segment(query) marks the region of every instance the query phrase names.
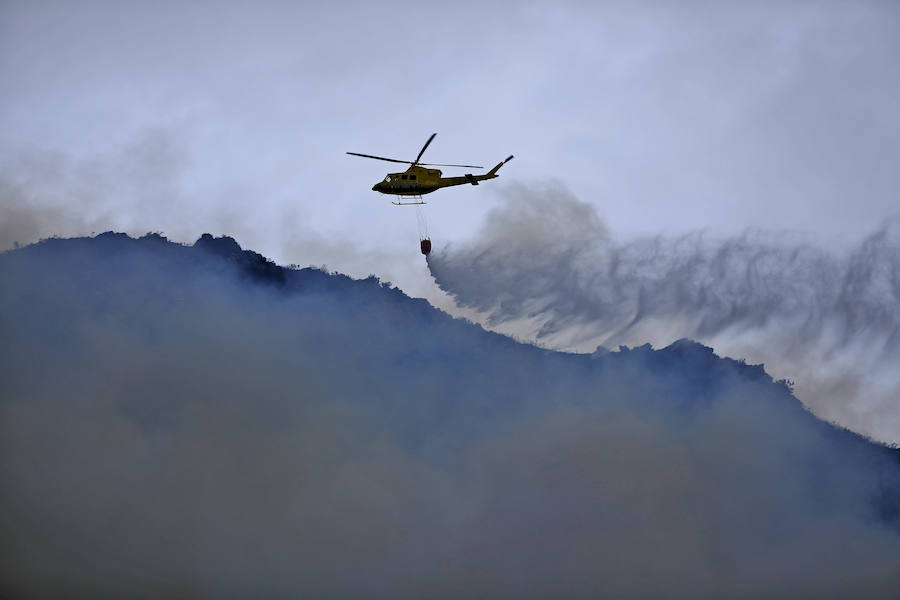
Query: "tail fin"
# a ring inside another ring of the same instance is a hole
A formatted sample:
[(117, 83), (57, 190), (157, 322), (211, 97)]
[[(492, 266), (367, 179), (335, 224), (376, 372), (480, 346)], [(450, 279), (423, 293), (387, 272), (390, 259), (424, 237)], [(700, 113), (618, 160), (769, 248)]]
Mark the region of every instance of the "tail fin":
[(489, 176), (496, 176), (497, 171), (506, 163), (513, 159), (514, 157), (512, 154), (503, 161), (498, 164), (490, 170), (487, 174)]

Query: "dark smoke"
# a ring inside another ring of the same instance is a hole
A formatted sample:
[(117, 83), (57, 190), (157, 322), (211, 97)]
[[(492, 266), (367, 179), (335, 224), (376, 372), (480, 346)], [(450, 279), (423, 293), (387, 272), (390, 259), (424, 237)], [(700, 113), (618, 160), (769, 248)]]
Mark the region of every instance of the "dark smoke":
[(549, 185), (542, 189), (508, 188), (504, 205), (491, 212), (478, 235), (469, 243), (431, 254), (428, 264), (438, 285), (462, 305), (487, 313), (489, 322), (554, 347), (578, 349), (650, 342), (662, 346), (684, 336), (701, 340), (725, 354), (763, 363), (778, 376), (792, 379), (803, 402), (821, 416), (881, 440), (900, 443), (900, 283), (900, 220), (886, 222), (880, 229), (850, 248), (828, 248), (797, 235), (750, 232), (732, 238), (717, 238), (701, 232), (678, 236), (653, 236), (626, 241), (613, 238), (590, 204), (581, 202), (559, 186)]
[(0, 255), (0, 532), (0, 595), (7, 597), (618, 597), (893, 597), (900, 584), (900, 453), (817, 420), (759, 367), (716, 357), (710, 349), (684, 339), (658, 352), (647, 347), (595, 356), (561, 354), (518, 343), (432, 309), (373, 278), (358, 281), (316, 270), (285, 270), (227, 238), (202, 237), (192, 248), (159, 238), (105, 234), (91, 239), (51, 240)]

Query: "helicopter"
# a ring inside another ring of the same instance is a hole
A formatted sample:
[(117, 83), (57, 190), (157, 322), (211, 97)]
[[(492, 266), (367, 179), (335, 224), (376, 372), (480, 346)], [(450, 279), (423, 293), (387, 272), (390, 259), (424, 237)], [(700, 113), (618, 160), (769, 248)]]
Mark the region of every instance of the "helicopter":
[(421, 196), (445, 187), (467, 184), (478, 185), (482, 181), (498, 177), (497, 172), (505, 163), (514, 158), (512, 154), (486, 173), (478, 175), (468, 174), (456, 177), (442, 177), (442, 171), (425, 167), (455, 167), (481, 169), (485, 167), (470, 165), (440, 164), (419, 163), (420, 159), (436, 135), (434, 132), (428, 139), (414, 161), (407, 161), (352, 152), (346, 152), (351, 155), (410, 165), (404, 173), (389, 173), (384, 179), (373, 186), (372, 190), (385, 194), (389, 194), (414, 199), (410, 202), (394, 201), (394, 205), (425, 204)]

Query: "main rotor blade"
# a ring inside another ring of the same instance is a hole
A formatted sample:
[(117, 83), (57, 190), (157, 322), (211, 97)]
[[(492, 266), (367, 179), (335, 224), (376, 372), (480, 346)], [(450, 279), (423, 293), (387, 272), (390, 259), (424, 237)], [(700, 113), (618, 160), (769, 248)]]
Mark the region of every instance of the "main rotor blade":
[(452, 167), (473, 168), (480, 169), (485, 168), (482, 166), (469, 165), (447, 164), (443, 164), (421, 163), (417, 163), (421, 166), (435, 166)]
[(423, 154), (436, 135), (434, 132), (429, 138), (425, 144), (415, 160), (410, 164), (417, 165)]
[(347, 154), (357, 156), (364, 157), (386, 161), (391, 162), (407, 164), (415, 164), (409, 161), (388, 158), (371, 155), (357, 153), (351, 152), (347, 152)]

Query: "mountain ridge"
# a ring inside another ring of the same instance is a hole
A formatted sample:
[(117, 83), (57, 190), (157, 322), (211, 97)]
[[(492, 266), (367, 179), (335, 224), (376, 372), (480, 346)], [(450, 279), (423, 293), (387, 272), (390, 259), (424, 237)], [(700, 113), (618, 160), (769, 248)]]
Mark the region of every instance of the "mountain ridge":
[[(684, 339), (657, 350), (647, 345), (590, 354), (565, 354), (525, 344), (448, 315), (373, 276), (358, 280), (316, 269), (283, 268), (227, 236), (204, 235), (188, 247), (151, 233), (140, 238), (109, 232), (92, 238), (50, 239), (0, 255), (0, 333), (8, 343), (0, 364), (4, 387), (0, 442), (21, 460), (0, 463), (0, 517), (11, 534), (0, 549), (10, 560), (2, 573), (11, 591), (28, 591), (35, 576), (79, 590), (97, 590), (91, 561), (106, 560), (122, 586), (130, 581), (128, 561), (140, 561), (161, 581), (199, 581), (209, 595), (231, 580), (239, 596), (278, 580), (276, 595), (311, 593), (413, 597), (426, 588), (440, 595), (554, 593), (562, 576), (582, 596), (600, 589), (637, 598), (682, 582), (688, 595), (774, 595), (781, 581), (824, 596), (874, 589), (889, 597), (899, 583), (893, 564), (900, 551), (900, 452), (818, 419), (791, 394), (789, 382), (774, 382), (761, 366), (716, 356), (711, 348)], [(282, 557), (305, 557), (302, 569), (266, 554), (248, 560), (244, 551), (256, 542)], [(374, 587), (364, 589), (334, 570), (361, 570)], [(61, 527), (45, 532), (35, 512), (51, 516)], [(148, 585), (149, 595), (179, 595), (165, 586)], [(583, 558), (555, 559), (583, 547)], [(227, 567), (233, 560), (250, 561), (233, 573)], [(80, 560), (67, 549), (90, 548)]]

